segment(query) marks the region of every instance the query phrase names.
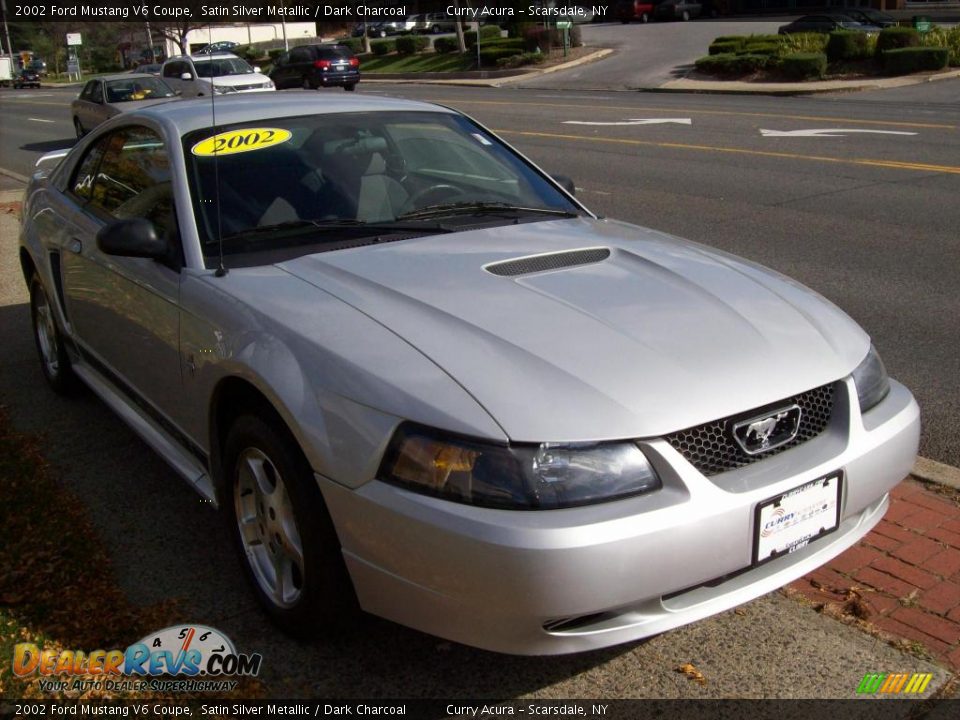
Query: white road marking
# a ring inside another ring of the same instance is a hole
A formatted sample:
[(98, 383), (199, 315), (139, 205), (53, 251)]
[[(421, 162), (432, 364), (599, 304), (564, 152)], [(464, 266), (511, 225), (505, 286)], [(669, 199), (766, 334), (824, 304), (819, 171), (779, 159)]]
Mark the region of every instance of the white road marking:
[(823, 129), (811, 129), (784, 131), (764, 129), (760, 129), (761, 136), (766, 137), (841, 137), (845, 134), (854, 133), (865, 133), (912, 136), (919, 134), (915, 132), (862, 129), (836, 128), (825, 128)]
[(46, 123), (54, 123), (57, 121), (47, 119), (33, 118), (31, 117), (27, 120), (32, 121)]
[(624, 121), (602, 122), (604, 121), (578, 121), (574, 120), (568, 121), (563, 121), (563, 124), (585, 125), (592, 126), (626, 126), (643, 125), (666, 124), (679, 124), (692, 125), (692, 120), (689, 118), (648, 118), (646, 119), (631, 119)]

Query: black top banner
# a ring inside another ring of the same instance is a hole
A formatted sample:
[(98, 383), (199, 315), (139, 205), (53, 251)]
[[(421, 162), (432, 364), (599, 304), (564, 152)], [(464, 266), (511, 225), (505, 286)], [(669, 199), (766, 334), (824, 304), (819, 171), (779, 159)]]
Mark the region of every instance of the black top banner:
[(271, 22), (340, 21), (381, 21), (402, 20), (412, 15), (423, 13), (441, 13), (466, 21), (482, 21), (499, 22), (506, 20), (550, 21), (587, 19), (595, 12), (612, 15), (611, 0), (593, 5), (581, 2), (547, 2), (539, 0), (489, 2), (461, 0), (411, 0), (404, 2), (337, 0), (330, 2), (315, 2), (308, 0), (247, 0), (243, 2), (176, 0), (153, 2), (149, 0), (106, 0), (87, 2), (80, 0), (41, 0), (37, 2), (6, 0), (6, 19), (11, 22), (76, 21), (110, 21), (119, 22), (142, 21), (165, 23)]

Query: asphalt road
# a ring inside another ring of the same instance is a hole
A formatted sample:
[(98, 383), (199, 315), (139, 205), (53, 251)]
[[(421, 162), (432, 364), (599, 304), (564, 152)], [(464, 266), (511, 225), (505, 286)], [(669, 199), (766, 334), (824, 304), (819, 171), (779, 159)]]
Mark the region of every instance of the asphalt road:
[[(428, 99), (459, 107), (498, 131), (546, 169), (575, 177), (582, 199), (596, 211), (678, 234), (754, 259), (800, 279), (842, 306), (872, 334), (893, 375), (907, 383), (919, 397), (925, 419), (923, 453), (960, 466), (956, 429), (960, 395), (960, 294), (957, 192), (960, 188), (960, 111), (941, 98), (958, 86), (941, 83), (921, 99), (781, 99), (379, 85), (368, 83), (361, 90)], [(20, 428), (46, 433), (45, 453), (88, 507), (104, 538), (109, 538), (119, 580), (130, 596), (148, 602), (178, 596), (190, 620), (222, 628), (241, 648), (265, 653), (265, 679), (271, 695), (362, 697), (850, 697), (864, 673), (889, 669), (937, 672), (936, 687), (944, 674), (776, 593), (710, 620), (632, 645), (567, 658), (510, 658), (454, 645), (371, 618), (346, 639), (306, 646), (277, 634), (253, 604), (215, 515), (100, 403), (87, 394), (66, 402), (45, 391), (32, 348), (24, 293), (14, 258), (15, 236), (7, 222), (0, 237), (0, 395)], [(40, 152), (73, 144), (67, 104), (73, 90), (0, 92), (0, 166), (25, 175)], [(786, 130), (837, 128), (917, 133), (909, 135), (855, 133), (840, 137), (762, 137), (760, 130)], [(690, 124), (576, 125), (566, 121), (616, 123), (637, 119), (688, 119)], [(689, 661), (709, 679), (706, 686), (691, 682), (674, 669)]]

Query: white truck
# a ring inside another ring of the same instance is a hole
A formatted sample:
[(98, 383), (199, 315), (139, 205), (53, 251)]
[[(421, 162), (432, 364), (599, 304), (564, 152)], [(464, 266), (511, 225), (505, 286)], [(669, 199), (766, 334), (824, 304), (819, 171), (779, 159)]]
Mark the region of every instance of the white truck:
[(11, 58), (8, 56), (0, 56), (0, 85), (6, 87), (12, 84), (13, 74), (13, 64)]

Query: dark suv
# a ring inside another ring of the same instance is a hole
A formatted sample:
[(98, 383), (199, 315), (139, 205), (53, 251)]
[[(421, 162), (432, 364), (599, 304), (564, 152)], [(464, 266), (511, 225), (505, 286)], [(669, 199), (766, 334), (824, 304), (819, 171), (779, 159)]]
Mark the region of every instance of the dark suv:
[(341, 86), (348, 91), (353, 91), (360, 79), (359, 60), (345, 45), (304, 45), (293, 48), (279, 57), (269, 75), (278, 89), (301, 87), (305, 89), (316, 89), (322, 86)]

